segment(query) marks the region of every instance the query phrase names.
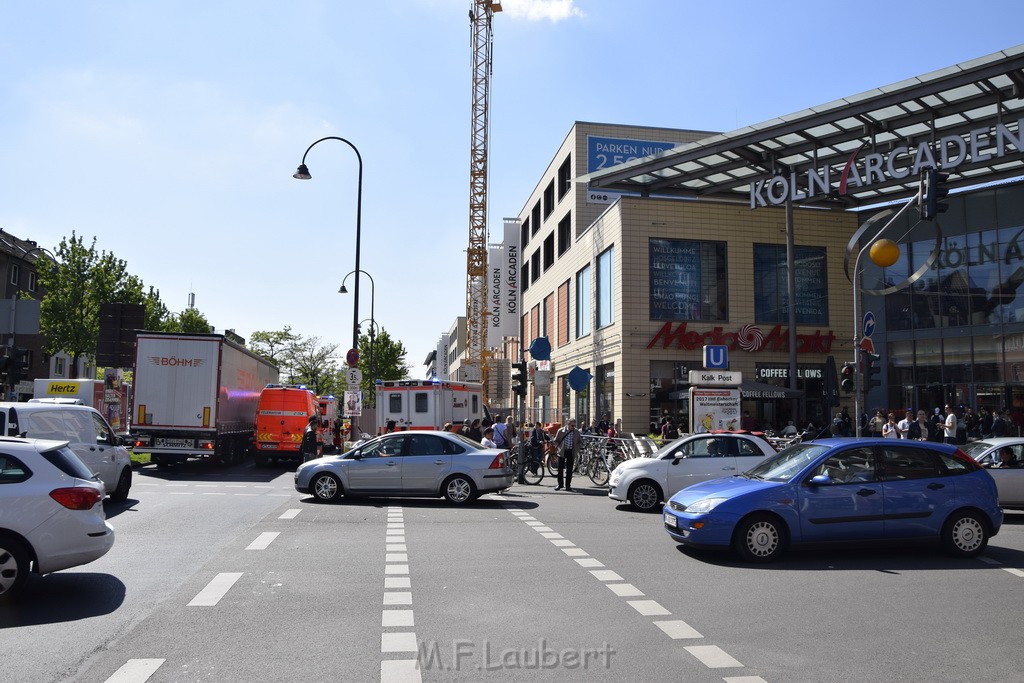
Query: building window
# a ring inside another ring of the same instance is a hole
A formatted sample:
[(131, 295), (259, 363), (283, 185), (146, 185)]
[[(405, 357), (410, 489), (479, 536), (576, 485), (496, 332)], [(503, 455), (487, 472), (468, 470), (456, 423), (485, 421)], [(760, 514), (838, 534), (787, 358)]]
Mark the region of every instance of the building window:
[(543, 194), (544, 210), (544, 217), (545, 219), (550, 216), (554, 209), (555, 202), (554, 197), (554, 181), (552, 180), (545, 189)]
[(722, 321), (728, 320), (728, 281), (727, 242), (719, 242), (651, 238), (649, 242), (649, 301), (650, 319), (657, 320)]
[(558, 240), (558, 255), (559, 257), (567, 251), (572, 246), (571, 225), (571, 213), (568, 213), (563, 219), (559, 221), (557, 228)]
[(540, 277), (541, 271), (540, 259), (542, 250), (538, 249), (532, 254), (531, 261), (531, 265), (532, 277), (531, 282), (535, 282)]
[(614, 320), (614, 285), (613, 278), (614, 256), (614, 247), (610, 247), (599, 255), (597, 263), (597, 277), (596, 290), (597, 300), (596, 304), (597, 326), (599, 328), (612, 324)]
[(530, 274), (530, 265), (529, 261), (525, 261), (521, 267), (521, 280), (522, 291), (525, 292), (529, 287), (531, 283)]
[(37, 273), (30, 270), (28, 280), (28, 290), (31, 292), (35, 292), (37, 289)]
[(544, 298), (541, 310), (541, 323), (539, 336), (550, 337), (549, 331), (550, 327), (553, 298), (553, 295), (549, 295)]
[(20, 269), (18, 264), (11, 263), (9, 268), (10, 284), (17, 286), (19, 283)]
[(558, 287), (557, 314), (557, 342), (558, 346), (566, 345), (569, 341), (569, 291), (570, 285), (569, 281), (566, 281)]
[(577, 272), (576, 277), (576, 306), (575, 310), (576, 338), (578, 339), (589, 335), (591, 331), (591, 273), (589, 265)]
[(571, 155), (567, 157), (558, 170), (558, 197), (559, 201), (567, 194), (571, 185)]
[(555, 258), (554, 249), (554, 232), (544, 239), (543, 246), (544, 270), (548, 270), (554, 263)]
[[(754, 293), (755, 321), (759, 323), (789, 323), (789, 314), (786, 245), (754, 244)], [(796, 300), (796, 323), (801, 324), (828, 324), (828, 298), (826, 252), (825, 247), (797, 246), (795, 250), (795, 270), (796, 290), (799, 294)]]
[(536, 235), (540, 229), (542, 224), (541, 221), (541, 203), (539, 200), (532, 209), (531, 216), (532, 226), (531, 231), (531, 235)]
[(531, 324), (529, 338), (530, 340), (535, 339), (540, 335), (540, 306), (538, 303), (531, 311)]
[(65, 374), (65, 359), (61, 357), (56, 357), (54, 360), (54, 372), (55, 376), (59, 377), (63, 377)]
[(521, 223), (521, 249), (525, 250), (529, 243), (531, 234), (530, 229), (530, 218), (528, 217)]
[(615, 378), (614, 363), (597, 366), (596, 387), (596, 396), (595, 419), (600, 420), (607, 419), (610, 426), (614, 425), (615, 416), (614, 407), (614, 390)]

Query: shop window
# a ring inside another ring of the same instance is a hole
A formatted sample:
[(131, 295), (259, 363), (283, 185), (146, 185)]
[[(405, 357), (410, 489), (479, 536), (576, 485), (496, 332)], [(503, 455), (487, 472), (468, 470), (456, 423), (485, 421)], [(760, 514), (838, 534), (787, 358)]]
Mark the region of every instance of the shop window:
[(553, 211), (555, 205), (554, 180), (551, 180), (545, 189), (543, 195), (544, 218), (547, 219)]
[[(760, 323), (789, 323), (788, 271), (785, 245), (754, 244), (754, 288), (755, 322)], [(826, 251), (824, 247), (798, 246), (794, 249), (796, 290), (799, 294), (796, 301), (796, 323), (801, 324), (828, 325), (828, 299)]]
[(614, 364), (606, 364), (597, 367), (596, 386), (596, 397), (597, 403), (594, 417), (600, 421), (607, 416), (610, 426), (614, 425), (615, 417), (614, 407), (615, 375)]
[(612, 324), (614, 320), (614, 284), (613, 280), (614, 262), (614, 247), (610, 247), (600, 254), (597, 261), (597, 283), (596, 290), (597, 300), (596, 304), (597, 326), (599, 328)]
[(557, 228), (558, 240), (558, 256), (560, 257), (572, 246), (571, 225), (571, 213), (567, 213), (565, 217), (559, 221)]
[(576, 338), (578, 339), (589, 335), (591, 331), (591, 276), (589, 264), (576, 273), (576, 299), (575, 316)]
[(726, 242), (699, 241), (651, 238), (649, 242), (649, 307), (651, 320), (728, 321), (728, 270)]
[(558, 169), (558, 197), (559, 201), (564, 197), (569, 190), (571, 185), (571, 154), (565, 160)]
[(554, 232), (544, 239), (543, 246), (544, 270), (546, 271), (553, 265), (555, 260), (554, 247)]

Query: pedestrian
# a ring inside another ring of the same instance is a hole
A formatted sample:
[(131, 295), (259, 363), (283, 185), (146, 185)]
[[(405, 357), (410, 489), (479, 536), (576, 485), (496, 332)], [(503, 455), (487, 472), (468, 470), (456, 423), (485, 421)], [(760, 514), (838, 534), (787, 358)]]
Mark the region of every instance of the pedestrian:
[(750, 415), (749, 411), (744, 411), (741, 420), (741, 429), (745, 431), (750, 432), (755, 431), (756, 427), (756, 423), (754, 419)]
[(992, 429), (994, 418), (993, 413), (994, 412), (984, 408), (979, 409), (979, 431), (981, 438), (990, 438), (992, 435)]
[(932, 428), (930, 432), (932, 441), (938, 442), (942, 442), (944, 429), (944, 419), (940, 408), (936, 407), (930, 419)]
[(506, 417), (504, 433), (505, 443), (505, 448), (512, 449), (519, 443), (519, 431), (512, 415)]
[(485, 448), (497, 448), (496, 443), (491, 439), (494, 435), (494, 431), (492, 427), (487, 427), (483, 432), (482, 438), (480, 442)]
[(883, 427), (886, 423), (886, 419), (883, 415), (882, 410), (878, 409), (875, 414), (868, 423), (869, 431), (869, 436), (877, 438), (883, 436)]
[(1002, 410), (997, 409), (995, 411), (995, 416), (992, 421), (991, 430), (991, 435), (993, 438), (1005, 436), (1007, 427), (1005, 418)]
[(906, 409), (904, 418), (899, 421), (897, 425), (899, 432), (899, 438), (908, 438), (908, 431), (911, 424), (913, 423), (914, 419), (913, 411), (909, 409)]
[(319, 425), (320, 419), (318, 413), (310, 416), (304, 431), (300, 445), (300, 452), (303, 462), (307, 462), (318, 457), (318, 452), (317, 428)]
[(386, 422), (385, 433), (392, 433), (396, 431), (396, 422), (393, 420), (389, 420)]
[(963, 419), (966, 437), (964, 442), (966, 443), (966, 438), (975, 439), (979, 437), (979, 421), (977, 416), (971, 407), (966, 407)]
[(882, 437), (889, 439), (896, 439), (900, 438), (899, 428), (895, 420), (895, 417), (893, 413), (889, 413), (885, 422), (882, 427)]
[(483, 438), (483, 432), (481, 426), (481, 421), (478, 419), (474, 419), (468, 426), (467, 438), (477, 442), (481, 442)]
[(559, 457), (557, 473), (557, 482), (556, 491), (563, 489), (563, 476), (564, 474), (564, 487), (566, 491), (572, 492), (571, 482), (576, 455), (582, 440), (582, 435), (576, 427), (575, 419), (570, 419), (567, 425), (559, 430), (555, 438), (555, 442), (558, 448)]
[(842, 436), (852, 436), (854, 433), (851, 414), (849, 414), (848, 407), (844, 406), (841, 411), (841, 418), (844, 424)]
[(442, 428), (442, 431), (447, 432), (451, 432), (453, 428), (453, 424), (450, 422), (445, 422)]
[(836, 413), (836, 415), (832, 422), (831, 429), (831, 435), (834, 437), (843, 437), (847, 436), (846, 428), (846, 424), (843, 417), (843, 413), (841, 411)]
[(530, 472), (536, 475), (537, 468), (543, 463), (543, 451), (544, 445), (547, 440), (547, 435), (543, 428), (543, 422), (537, 421), (531, 431), (529, 438), (530, 460)]
[(784, 437), (794, 437), (798, 435), (798, 431), (794, 423), (794, 421), (790, 420), (785, 428), (782, 429), (781, 434)]
[(596, 426), (597, 428), (595, 433), (601, 435), (606, 435), (611, 425), (610, 417), (608, 413), (604, 413), (601, 419)]
[(927, 414), (924, 410), (918, 410), (917, 415), (917, 420), (910, 424), (907, 431), (906, 439), (921, 441), (929, 441), (930, 425)]
[(951, 405), (945, 405), (946, 417), (944, 423), (944, 441), (948, 444), (957, 444), (957, 418)]
[(499, 421), (493, 425), (492, 429), (493, 433), (493, 440), (497, 448), (508, 448), (506, 436), (506, 432), (507, 426), (505, 422)]

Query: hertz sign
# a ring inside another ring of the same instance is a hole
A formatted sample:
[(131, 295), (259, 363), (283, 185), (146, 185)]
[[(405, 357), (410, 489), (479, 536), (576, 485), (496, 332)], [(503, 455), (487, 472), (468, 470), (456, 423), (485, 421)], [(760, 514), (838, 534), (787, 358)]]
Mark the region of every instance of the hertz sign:
[(46, 394), (52, 396), (73, 395), (77, 395), (80, 389), (80, 385), (78, 383), (68, 382), (50, 382), (47, 386)]

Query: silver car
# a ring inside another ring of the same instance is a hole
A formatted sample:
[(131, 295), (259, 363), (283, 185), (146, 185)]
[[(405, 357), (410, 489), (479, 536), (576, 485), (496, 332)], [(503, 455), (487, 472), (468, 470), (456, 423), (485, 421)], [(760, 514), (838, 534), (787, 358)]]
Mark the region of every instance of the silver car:
[(985, 468), (996, 482), (999, 504), (1005, 508), (1024, 509), (1024, 437), (995, 437), (969, 443), (963, 446), (963, 450)]
[(458, 434), (434, 431), (409, 431), (383, 435), (362, 444), (345, 454), (315, 459), (301, 465), (295, 473), (295, 487), (299, 492), (311, 494), (320, 501), (334, 501), (343, 496), (396, 495), (407, 496), (444, 497), (449, 503), (460, 505), (470, 502), (483, 494), (505, 490), (513, 484), (515, 474), (506, 467), (505, 450), (485, 448), (478, 443)]

